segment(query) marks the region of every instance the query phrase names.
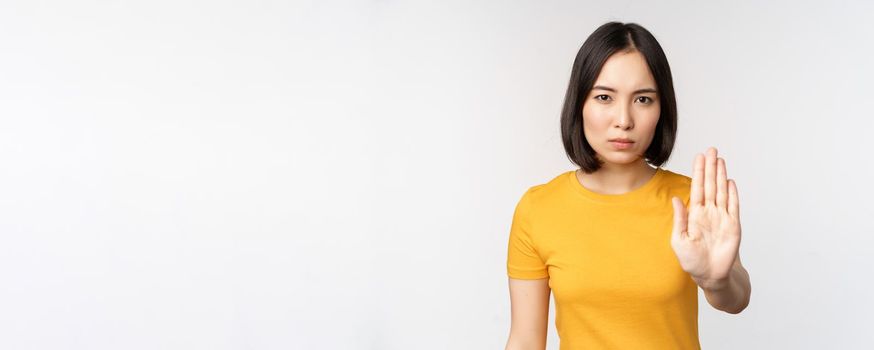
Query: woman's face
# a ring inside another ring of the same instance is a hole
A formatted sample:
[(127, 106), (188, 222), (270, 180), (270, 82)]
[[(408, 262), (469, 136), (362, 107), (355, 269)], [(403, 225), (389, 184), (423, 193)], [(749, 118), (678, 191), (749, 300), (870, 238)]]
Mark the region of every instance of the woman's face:
[[(618, 164), (630, 164), (643, 157), (652, 140), (660, 114), (660, 103), (655, 81), (642, 54), (635, 50), (628, 52), (620, 51), (609, 57), (603, 66), (591, 90), (583, 103), (583, 123), (584, 133), (589, 143), (603, 162)], [(631, 139), (631, 143), (610, 142), (617, 137)]]

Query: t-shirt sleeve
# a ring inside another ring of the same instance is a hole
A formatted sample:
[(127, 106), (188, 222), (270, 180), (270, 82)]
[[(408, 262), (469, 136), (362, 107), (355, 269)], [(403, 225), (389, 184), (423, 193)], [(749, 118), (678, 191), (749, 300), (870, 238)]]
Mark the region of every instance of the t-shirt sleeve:
[(531, 189), (529, 188), (522, 197), (517, 204), (514, 213), (509, 236), (507, 260), (507, 272), (509, 277), (516, 279), (537, 279), (549, 277), (547, 267), (537, 252), (534, 244), (532, 240), (531, 199)]

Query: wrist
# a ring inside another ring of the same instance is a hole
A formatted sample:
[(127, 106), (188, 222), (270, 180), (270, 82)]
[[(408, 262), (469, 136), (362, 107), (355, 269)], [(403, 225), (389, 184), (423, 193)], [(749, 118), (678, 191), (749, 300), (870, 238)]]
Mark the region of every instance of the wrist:
[(699, 278), (693, 277), (693, 279), (699, 287), (700, 287), (706, 292), (716, 292), (724, 290), (730, 287), (730, 276), (720, 279), (713, 279)]

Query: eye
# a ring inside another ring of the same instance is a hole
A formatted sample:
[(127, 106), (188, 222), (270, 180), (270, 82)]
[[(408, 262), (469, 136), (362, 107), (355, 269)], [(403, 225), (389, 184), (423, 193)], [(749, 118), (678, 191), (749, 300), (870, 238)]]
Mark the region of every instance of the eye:
[(638, 99), (643, 99), (643, 103), (645, 104), (649, 104), (653, 102), (653, 99), (649, 98), (651, 97), (644, 96), (642, 96)]
[[(607, 95), (605, 95), (601, 94), (603, 95), (598, 95), (594, 97), (596, 100), (603, 101), (607, 101), (610, 97)], [(607, 99), (602, 99), (601, 97), (605, 97)]]

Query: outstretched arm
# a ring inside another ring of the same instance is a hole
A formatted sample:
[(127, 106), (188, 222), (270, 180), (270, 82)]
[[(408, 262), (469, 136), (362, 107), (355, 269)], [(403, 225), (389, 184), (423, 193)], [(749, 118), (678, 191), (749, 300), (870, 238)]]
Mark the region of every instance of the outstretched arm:
[(674, 226), (671, 239), (671, 245), (682, 267), (704, 291), (708, 301), (714, 308), (734, 314), (741, 312), (748, 305), (751, 292), (749, 276), (745, 268), (741, 265), (738, 252), (741, 239), (741, 228), (739, 214), (739, 200), (735, 182), (727, 177), (724, 158), (717, 158), (717, 150), (713, 147), (709, 147), (705, 155), (697, 154), (694, 161), (689, 207), (688, 211), (679, 198), (673, 196), (672, 201), (674, 209)]
[(737, 314), (744, 310), (749, 304), (751, 291), (751, 286), (748, 272), (742, 265), (739, 259), (736, 259), (728, 278), (722, 285), (713, 285), (706, 289), (702, 288), (708, 302), (715, 308), (722, 311), (733, 314)]

